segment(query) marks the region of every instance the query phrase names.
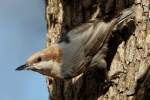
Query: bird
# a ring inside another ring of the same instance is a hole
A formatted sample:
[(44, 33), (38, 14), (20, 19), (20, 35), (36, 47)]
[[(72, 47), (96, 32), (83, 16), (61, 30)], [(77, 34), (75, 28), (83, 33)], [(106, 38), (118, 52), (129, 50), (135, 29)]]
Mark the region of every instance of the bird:
[(122, 22), (126, 19), (130, 17), (134, 10), (130, 9), (124, 9), (119, 15), (108, 22), (106, 22), (102, 20), (95, 20), (84, 23), (74, 28), (65, 35), (63, 39), (59, 42), (53, 43), (48, 47), (42, 50), (32, 54), (27, 60), (25, 64), (20, 66), (16, 68), (17, 71), (26, 70), (30, 70), (36, 72), (37, 72), (48, 77), (52, 77), (56, 79), (62, 79), (60, 80), (70, 79), (81, 74), (85, 72), (89, 65), (90, 68), (95, 67), (102, 69), (106, 69), (107, 68), (107, 64), (105, 60), (106, 55), (108, 50), (108, 42), (114, 28), (118, 24)]

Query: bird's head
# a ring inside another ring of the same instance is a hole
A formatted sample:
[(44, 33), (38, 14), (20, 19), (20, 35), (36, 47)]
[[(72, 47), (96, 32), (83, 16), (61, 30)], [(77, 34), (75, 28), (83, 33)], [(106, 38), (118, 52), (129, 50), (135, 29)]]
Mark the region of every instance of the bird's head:
[(32, 54), (31, 57), (28, 58), (25, 64), (15, 69), (18, 71), (23, 70), (30, 70), (41, 73), (42, 74), (48, 76), (53, 76), (50, 74), (54, 74), (52, 73), (51, 72), (52, 68), (59, 66), (61, 62), (61, 52), (60, 48), (56, 45), (53, 45), (45, 49), (43, 49), (43, 50)]

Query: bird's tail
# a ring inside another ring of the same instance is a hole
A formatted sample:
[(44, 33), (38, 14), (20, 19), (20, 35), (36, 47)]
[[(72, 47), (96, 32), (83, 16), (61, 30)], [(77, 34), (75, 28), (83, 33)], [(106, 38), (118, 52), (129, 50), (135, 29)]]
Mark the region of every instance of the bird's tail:
[(132, 8), (128, 8), (124, 10), (119, 14), (119, 16), (117, 18), (117, 22), (118, 24), (122, 22), (129, 17), (134, 13), (134, 10)]

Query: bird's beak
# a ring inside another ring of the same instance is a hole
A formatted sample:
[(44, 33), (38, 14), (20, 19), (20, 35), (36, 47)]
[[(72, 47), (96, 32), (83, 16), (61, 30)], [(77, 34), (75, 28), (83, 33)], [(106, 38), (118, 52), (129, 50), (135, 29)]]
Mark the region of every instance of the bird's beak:
[(16, 68), (17, 71), (25, 70), (28, 69), (29, 65), (28, 67), (28, 64), (23, 64), (25, 65), (21, 65), (21, 66)]

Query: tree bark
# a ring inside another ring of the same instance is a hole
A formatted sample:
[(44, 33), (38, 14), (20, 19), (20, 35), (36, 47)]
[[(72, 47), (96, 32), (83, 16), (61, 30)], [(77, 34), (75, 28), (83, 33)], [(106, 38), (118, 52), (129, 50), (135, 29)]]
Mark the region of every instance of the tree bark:
[[(51, 100), (135, 100), (133, 99), (140, 100), (150, 100), (150, 1), (148, 0), (45, 0), (46, 5), (45, 6), (45, 13), (47, 24), (47, 31), (48, 29), (47, 38), (47, 47), (53, 43), (58, 42), (62, 35), (70, 30), (76, 26), (80, 25), (80, 24), (92, 19), (98, 18), (102, 20), (108, 21), (112, 19), (115, 15), (124, 9), (131, 7), (135, 10), (135, 14), (132, 20), (131, 19), (121, 24), (113, 34), (113, 36), (110, 40), (109, 47), (109, 51), (106, 59), (108, 64), (108, 76), (113, 77), (116, 73), (121, 72), (118, 77), (113, 79), (113, 84), (108, 84), (104, 81), (103, 74), (95, 69), (89, 70), (87, 72), (80, 75), (70, 80), (64, 81), (57, 80), (52, 78), (48, 78), (47, 84), (48, 82), (49, 98)], [(126, 93), (130, 88), (135, 87), (135, 83), (138, 83), (136, 87), (136, 94), (127, 97)]]

